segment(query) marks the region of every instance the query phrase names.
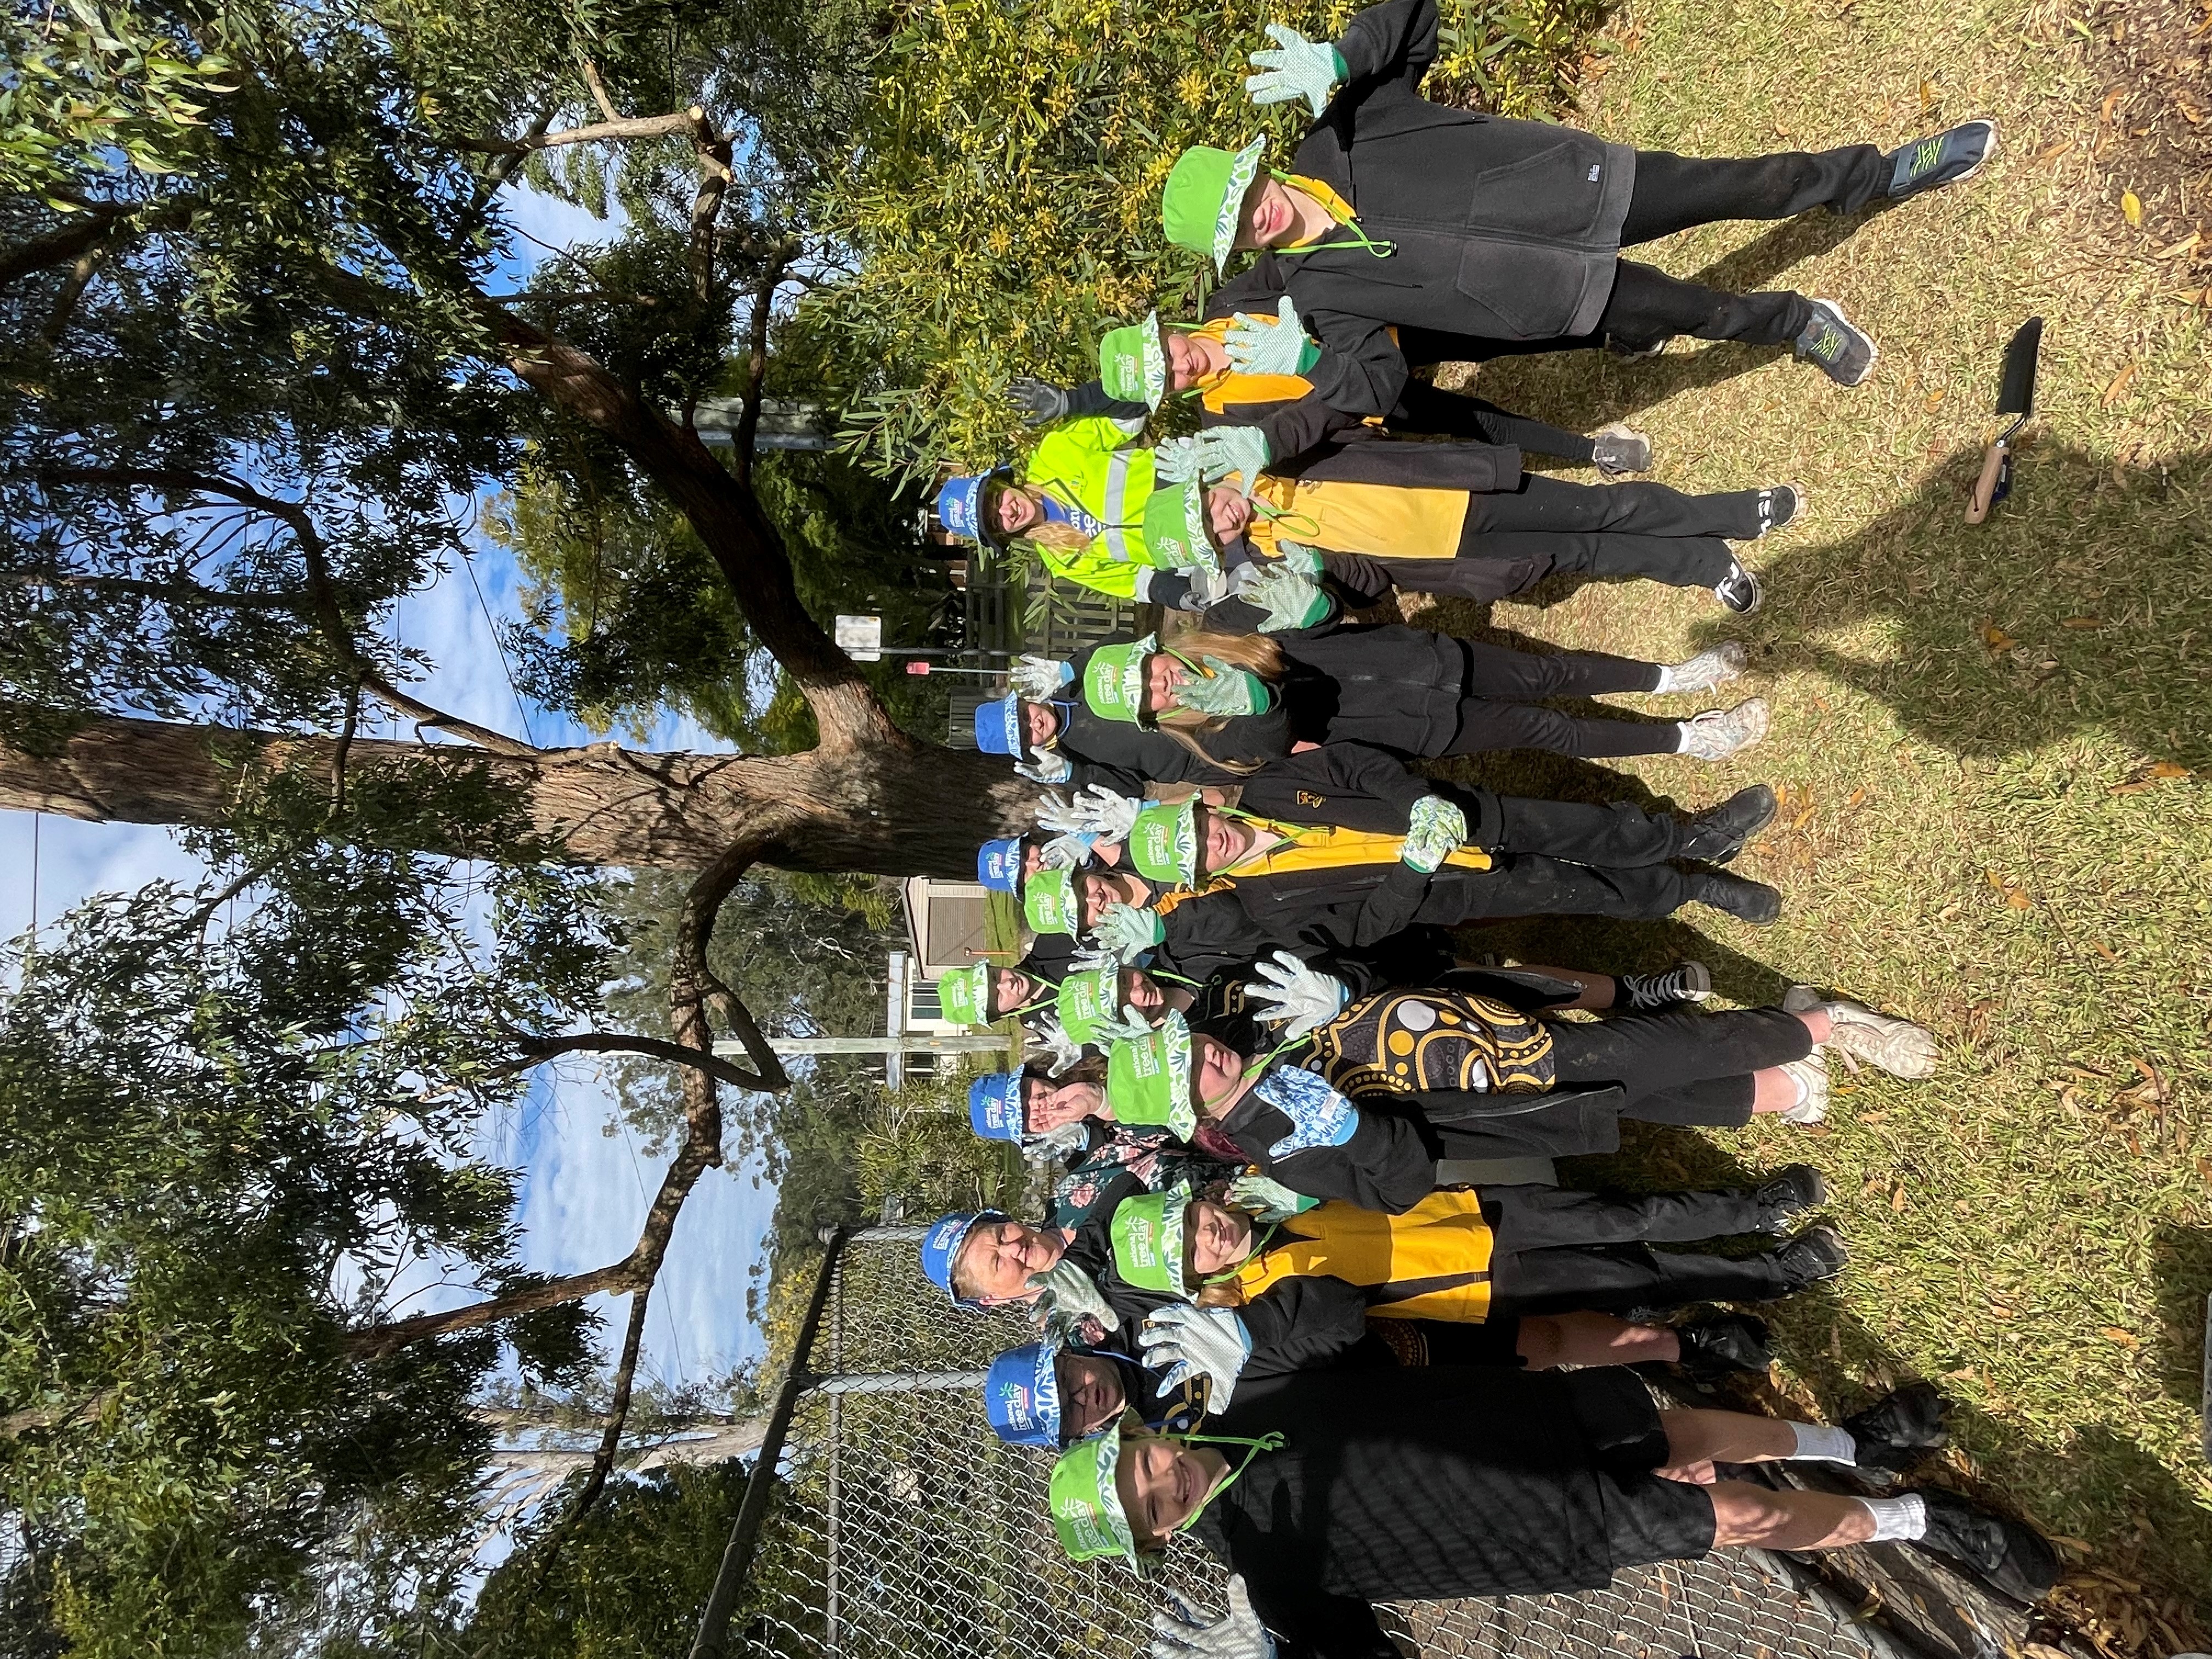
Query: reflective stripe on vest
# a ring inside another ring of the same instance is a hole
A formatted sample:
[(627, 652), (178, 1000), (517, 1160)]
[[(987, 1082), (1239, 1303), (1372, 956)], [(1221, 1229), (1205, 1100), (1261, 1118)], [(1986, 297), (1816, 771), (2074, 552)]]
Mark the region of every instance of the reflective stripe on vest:
[(1113, 558), (1122, 562), (1141, 562), (1141, 542), (1137, 519), (1128, 512), (1126, 495), (1133, 448), (1115, 450), (1109, 458), (1103, 494), (1105, 526), (1102, 533), (1106, 551)]

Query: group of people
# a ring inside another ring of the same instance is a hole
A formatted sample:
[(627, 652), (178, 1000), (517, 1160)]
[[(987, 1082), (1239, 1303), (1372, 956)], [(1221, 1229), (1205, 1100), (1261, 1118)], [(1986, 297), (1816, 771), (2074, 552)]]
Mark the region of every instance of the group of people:
[[(1824, 1116), (1832, 1057), (1912, 1079), (1936, 1070), (1936, 1040), (1910, 1021), (1799, 985), (1776, 1007), (1708, 1012), (1702, 964), (1641, 975), (1462, 963), (1448, 930), (1486, 916), (1661, 917), (1692, 901), (1756, 923), (1778, 915), (1780, 894), (1726, 867), (1776, 809), (1763, 787), (1693, 814), (1516, 798), (1427, 779), (1410, 761), (1523, 747), (1586, 757), (1737, 754), (1766, 732), (1758, 698), (1672, 721), (1578, 718), (1543, 705), (1559, 696), (1715, 690), (1744, 672), (1733, 644), (1664, 664), (1580, 652), (1537, 655), (1344, 616), (1395, 587), (1496, 599), (1562, 570), (1703, 586), (1742, 613), (1760, 591), (1734, 549), (1803, 514), (1794, 484), (1692, 497), (1650, 483), (1579, 486), (1522, 472), (1524, 449), (1626, 474), (1649, 465), (1649, 441), (1621, 428), (1582, 438), (1410, 380), (1407, 365), (1589, 345), (1641, 356), (1677, 334), (1794, 345), (1841, 385), (1864, 380), (1875, 350), (1831, 301), (1704, 289), (1620, 258), (1620, 248), (1710, 220), (1859, 209), (1964, 179), (1995, 147), (1985, 121), (1906, 145), (1712, 162), (1631, 150), (1568, 129), (1468, 114), (1418, 96), (1437, 41), (1435, 0), (1382, 0), (1329, 45), (1274, 24), (1247, 87), (1261, 103), (1304, 98), (1316, 118), (1285, 171), (1266, 166), (1265, 144), (1185, 151), (1164, 189), (1168, 239), (1214, 259), (1260, 253), (1197, 321), (1115, 329), (1088, 385), (1013, 388), (1041, 436), (1023, 466), (952, 479), (938, 499), (945, 526), (994, 545), (1025, 543), (1060, 574), (1180, 614), (1158, 634), (1017, 666), (1009, 695), (976, 710), (976, 742), (1043, 787), (1033, 831), (982, 845), (980, 878), (1019, 904), (1028, 954), (954, 970), (938, 985), (949, 1018), (1027, 1026), (1030, 1057), (972, 1085), (972, 1127), (1065, 1165), (1044, 1218), (957, 1212), (927, 1230), (921, 1267), (958, 1308), (1030, 1307), (1042, 1334), (990, 1365), (986, 1415), (1002, 1439), (1051, 1455), (1050, 1519), (1070, 1556), (1151, 1564), (1186, 1529), (1232, 1570), (1222, 1614), (1178, 1603), (1155, 1620), (1158, 1659), (1389, 1658), (1375, 1601), (1594, 1589), (1620, 1569), (1746, 1543), (1795, 1550), (1911, 1540), (2025, 1601), (2051, 1588), (2055, 1558), (2033, 1531), (1947, 1489), (1901, 1480), (1946, 1439), (1944, 1401), (1917, 1383), (1833, 1425), (1658, 1405), (1634, 1364), (1668, 1364), (1705, 1383), (1770, 1364), (1767, 1328), (1744, 1310), (1832, 1277), (1848, 1260), (1816, 1169), (1796, 1163), (1753, 1187), (1625, 1196), (1553, 1187), (1544, 1159), (1617, 1148), (1622, 1120), (1717, 1128)], [(1857, 1469), (1865, 1498), (1720, 1477), (1719, 1468), (1796, 1459)], [(1196, 436), (1139, 441), (1166, 400), (1198, 398)]]

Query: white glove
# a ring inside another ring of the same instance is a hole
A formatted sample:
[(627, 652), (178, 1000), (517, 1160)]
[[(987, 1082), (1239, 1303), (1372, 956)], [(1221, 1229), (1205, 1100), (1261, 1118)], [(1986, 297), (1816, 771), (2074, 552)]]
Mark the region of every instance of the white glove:
[(1073, 971), (1090, 971), (1105, 968), (1118, 968), (1123, 965), (1121, 958), (1115, 952), (1091, 945), (1074, 950), (1071, 957), (1071, 967)]
[(1009, 673), (1010, 690), (1018, 696), (1030, 702), (1044, 702), (1074, 678), (1072, 664), (1035, 654), (1024, 653)]
[(1187, 436), (1164, 439), (1156, 447), (1154, 469), (1156, 481), (1169, 484), (1182, 484), (1199, 476), (1198, 445), (1195, 439)]
[(1297, 1193), (1268, 1176), (1249, 1173), (1230, 1180), (1224, 1193), (1228, 1202), (1252, 1214), (1258, 1220), (1269, 1223), (1283, 1221), (1316, 1206), (1318, 1200)]
[(1181, 1304), (1166, 1306), (1148, 1316), (1139, 1334), (1142, 1364), (1149, 1370), (1164, 1370), (1160, 1392), (1166, 1392), (1201, 1375), (1208, 1381), (1208, 1414), (1220, 1412), (1228, 1405), (1237, 1380), (1251, 1353), (1251, 1340), (1242, 1322), (1231, 1310)]
[(1298, 574), (1308, 576), (1318, 576), (1323, 569), (1322, 556), (1317, 550), (1304, 544), (1279, 538), (1276, 543), (1276, 550), (1282, 568)]
[(1206, 610), (1230, 597), (1233, 591), (1234, 575), (1219, 569), (1216, 565), (1192, 568), (1188, 572), (1188, 602), (1185, 609)]
[(1270, 22), (1265, 30), (1278, 49), (1250, 52), (1248, 62), (1261, 72), (1247, 77), (1244, 87), (1255, 102), (1264, 105), (1304, 98), (1316, 120), (1323, 113), (1331, 88), (1345, 76), (1346, 65), (1333, 45), (1311, 40), (1282, 23)]
[(1151, 1036), (1153, 1027), (1132, 1010), (1125, 1006), (1110, 1014), (1101, 1017), (1094, 1022), (1095, 1041), (1101, 1046), (1117, 1041), (1140, 1039)]
[(1220, 483), (1233, 474), (1239, 477), (1242, 493), (1248, 500), (1254, 494), (1260, 475), (1272, 457), (1271, 446), (1264, 430), (1254, 425), (1206, 428), (1195, 438), (1197, 462), (1207, 483)]
[(1153, 1639), (1149, 1647), (1150, 1659), (1275, 1659), (1275, 1641), (1253, 1610), (1243, 1576), (1232, 1574), (1225, 1585), (1227, 1612), (1218, 1619), (1210, 1617), (1172, 1588), (1166, 1592), (1174, 1604), (1173, 1609), (1156, 1611), (1152, 1617)]
[(1036, 1041), (1049, 1052), (1048, 1076), (1056, 1078), (1062, 1075), (1082, 1059), (1082, 1047), (1066, 1030), (1055, 1012), (1046, 1010), (1032, 1017), (1034, 1023), (1031, 1028)]
[(1434, 873), (1448, 855), (1464, 843), (1468, 828), (1462, 810), (1441, 796), (1427, 795), (1416, 803), (1410, 816), (1409, 831), (1401, 847), (1401, 861), (1422, 873)]
[(1121, 964), (1131, 964), (1164, 939), (1164, 920), (1151, 908), (1141, 909), (1119, 902), (1109, 904), (1091, 933), (1098, 948), (1111, 954), (1112, 960)]
[(1071, 800), (1055, 794), (1042, 798), (1036, 810), (1036, 823), (1042, 830), (1085, 834), (1109, 841), (1125, 841), (1145, 803), (1120, 794), (1103, 786), (1095, 784), (1085, 787)]
[(1338, 978), (1315, 970), (1290, 951), (1278, 950), (1271, 959), (1256, 963), (1246, 994), (1259, 1018), (1271, 1024), (1283, 1023), (1282, 1036), (1286, 1040), (1302, 1037), (1334, 1017), (1348, 1001), (1348, 988)]
[(1265, 613), (1259, 625), (1261, 633), (1300, 629), (1315, 625), (1327, 617), (1331, 605), (1328, 598), (1310, 577), (1292, 572), (1281, 564), (1253, 562), (1241, 566), (1236, 574), (1236, 594)]
[(1038, 753), (1033, 761), (1018, 761), (1014, 768), (1017, 775), (1042, 784), (1049, 785), (1062, 783), (1073, 776), (1073, 767), (1067, 757), (1055, 750), (1048, 750)]
[(1036, 1306), (1043, 1317), (1047, 1330), (1064, 1334), (1086, 1318), (1095, 1320), (1108, 1331), (1119, 1329), (1120, 1319), (1087, 1273), (1065, 1256), (1051, 1268), (1029, 1277), (1028, 1286), (1042, 1293)]
[(1085, 833), (1065, 833), (1052, 837), (1045, 842), (1040, 848), (1040, 867), (1045, 869), (1077, 869), (1090, 858), (1097, 836)]
[(1224, 349), (1233, 366), (1243, 373), (1255, 375), (1293, 376), (1301, 373), (1309, 342), (1291, 297), (1285, 294), (1279, 301), (1277, 318), (1272, 321), (1237, 313), (1224, 337)]

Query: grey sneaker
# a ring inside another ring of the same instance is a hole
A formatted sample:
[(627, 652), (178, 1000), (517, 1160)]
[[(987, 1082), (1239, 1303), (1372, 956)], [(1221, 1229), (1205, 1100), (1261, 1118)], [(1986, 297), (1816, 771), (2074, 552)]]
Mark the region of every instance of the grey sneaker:
[(1723, 760), (1758, 744), (1766, 734), (1770, 721), (1769, 706), (1764, 698), (1753, 697), (1727, 710), (1707, 710), (1681, 723), (1677, 753), (1706, 761)]
[(1795, 343), (1796, 356), (1813, 360), (1832, 381), (1850, 388), (1864, 382), (1871, 374), (1879, 354), (1873, 340), (1848, 320), (1839, 305), (1831, 300), (1812, 300), (1813, 316)]
[(1893, 200), (1964, 180), (1980, 170), (1997, 149), (1996, 124), (1990, 119), (1977, 119), (1936, 135), (1916, 141), (1888, 154), (1893, 173), (1887, 195)]
[(1778, 1115), (1782, 1121), (1799, 1125), (1809, 1125), (1824, 1121), (1830, 1100), (1830, 1082), (1826, 1063), (1817, 1051), (1812, 1056), (1784, 1063), (1780, 1068), (1798, 1085), (1800, 1097), (1797, 1103)]
[(1644, 471), (1650, 465), (1651, 447), (1649, 437), (1621, 422), (1607, 426), (1593, 436), (1595, 465), (1609, 477)]
[(1782, 1006), (1785, 1012), (1802, 1012), (1824, 1008), (1831, 1018), (1831, 1036), (1825, 1045), (1844, 1055), (1847, 1065), (1861, 1060), (1893, 1076), (1911, 1079), (1929, 1078), (1936, 1071), (1941, 1049), (1933, 1033), (1907, 1019), (1882, 1013), (1849, 1000), (1824, 1000), (1812, 986), (1793, 986), (1785, 994)]
[(1686, 692), (1711, 690), (1743, 674), (1747, 664), (1747, 651), (1741, 641), (1730, 641), (1701, 653), (1680, 664), (1663, 665), (1662, 684), (1656, 690), (1662, 692)]

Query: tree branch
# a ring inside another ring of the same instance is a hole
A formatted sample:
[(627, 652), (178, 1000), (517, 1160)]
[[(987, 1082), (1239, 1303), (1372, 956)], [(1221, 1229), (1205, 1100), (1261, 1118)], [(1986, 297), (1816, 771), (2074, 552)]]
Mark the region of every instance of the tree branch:
[(598, 106), (610, 122), (617, 122), (624, 118), (613, 101), (599, 75), (596, 64), (588, 58), (580, 59), (580, 69), (582, 78)]
[(750, 487), (761, 413), (763, 391), (768, 360), (768, 340), (774, 297), (789, 265), (797, 258), (803, 246), (797, 238), (787, 238), (771, 252), (769, 264), (757, 285), (754, 307), (750, 323), (746, 380), (743, 410), (732, 436), (735, 476), (739, 483)]
[(702, 1049), (651, 1036), (618, 1033), (586, 1032), (544, 1037), (518, 1032), (510, 1034), (523, 1056), (496, 1069), (502, 1073), (520, 1072), (571, 1053), (632, 1053), (699, 1069), (716, 1079), (748, 1091), (769, 1091), (787, 1086), (787, 1081), (769, 1081), (713, 1054), (711, 1048)]
[(188, 198), (173, 198), (154, 205), (107, 204), (88, 207), (69, 217), (60, 228), (0, 252), (0, 288), (36, 271), (73, 263), (82, 258), (114, 228), (136, 217), (130, 234), (143, 234), (155, 230), (177, 228), (188, 222), (198, 206)]
[[(653, 1285), (650, 1281), (633, 1293), (631, 1310), (622, 1352), (616, 1370), (608, 1419), (587, 1479), (562, 1529), (580, 1520), (601, 1495), (616, 1462), (626, 1424)], [(562, 1540), (556, 1540), (553, 1547), (557, 1551)]]
[(533, 151), (594, 142), (623, 142), (666, 137), (686, 131), (696, 125), (693, 111), (686, 110), (658, 116), (619, 118), (574, 128), (528, 135), (517, 140), (495, 136), (451, 139), (456, 148), (467, 152), (501, 155), (520, 155)]
[(379, 1324), (348, 1334), (340, 1342), (340, 1351), (351, 1359), (370, 1360), (383, 1357), (410, 1343), (433, 1337), (474, 1328), (578, 1300), (602, 1291), (621, 1294), (650, 1280), (650, 1270), (636, 1267), (637, 1251), (629, 1257), (585, 1273), (552, 1279), (459, 1308)]
[(528, 743), (445, 713), (398, 689), (372, 672), (362, 672), (361, 686), (381, 702), (416, 720), (419, 727), (447, 732), (492, 752), (520, 758), (536, 756), (544, 752)]

